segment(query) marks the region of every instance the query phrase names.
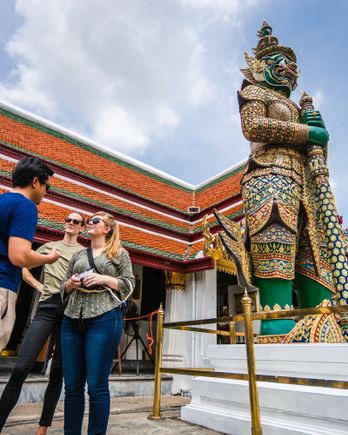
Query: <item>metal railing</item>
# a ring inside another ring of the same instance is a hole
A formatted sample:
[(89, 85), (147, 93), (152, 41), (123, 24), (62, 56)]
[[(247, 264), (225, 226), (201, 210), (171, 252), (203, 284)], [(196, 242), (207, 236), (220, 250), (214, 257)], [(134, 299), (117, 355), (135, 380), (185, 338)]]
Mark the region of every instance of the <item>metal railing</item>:
[[(265, 375), (257, 375), (254, 348), (254, 338), (252, 322), (258, 320), (280, 319), (299, 316), (336, 313), (341, 314), (348, 313), (348, 305), (340, 305), (325, 307), (285, 310), (273, 312), (260, 312), (252, 313), (251, 306), (251, 299), (246, 290), (242, 299), (243, 314), (215, 318), (169, 323), (164, 323), (165, 314), (161, 304), (157, 314), (155, 381), (153, 411), (149, 419), (160, 420), (161, 382), (161, 373), (196, 376), (201, 376), (249, 381), (250, 410), (251, 414), (251, 431), (252, 435), (262, 434), (259, 401), (258, 396), (257, 381), (270, 382), (342, 389), (348, 389), (348, 381), (279, 376)], [(214, 368), (186, 368), (162, 367), (163, 333), (164, 328), (228, 336), (230, 337), (230, 344), (236, 344), (236, 335), (235, 322), (244, 322), (247, 362), (247, 374), (214, 371)], [(219, 323), (228, 322), (229, 326), (229, 331), (202, 328), (193, 326)]]

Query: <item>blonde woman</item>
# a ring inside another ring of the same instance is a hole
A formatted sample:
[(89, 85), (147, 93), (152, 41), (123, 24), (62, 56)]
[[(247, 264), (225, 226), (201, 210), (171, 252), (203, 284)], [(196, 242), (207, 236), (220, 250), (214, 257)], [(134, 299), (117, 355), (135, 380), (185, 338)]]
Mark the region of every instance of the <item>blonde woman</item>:
[(127, 299), (133, 291), (135, 282), (130, 259), (126, 250), (121, 247), (119, 236), (118, 225), (112, 215), (104, 212), (98, 212), (87, 220), (87, 231), (91, 239), (91, 248), (78, 252), (73, 256), (61, 288), (69, 298), (62, 325), (61, 339), (65, 388), (64, 419), (64, 434), (81, 435), (85, 399), (84, 392), (86, 381), (88, 386), (89, 404), (89, 414), (88, 435), (106, 434), (109, 415), (110, 399), (108, 380), (112, 361), (121, 337), (122, 327), (121, 302)]

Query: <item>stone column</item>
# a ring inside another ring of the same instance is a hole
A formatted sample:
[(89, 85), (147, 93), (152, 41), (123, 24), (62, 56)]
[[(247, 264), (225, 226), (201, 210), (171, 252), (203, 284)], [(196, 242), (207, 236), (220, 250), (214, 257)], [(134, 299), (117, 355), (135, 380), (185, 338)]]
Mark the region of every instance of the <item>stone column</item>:
[[(166, 291), (165, 314), (165, 322), (173, 322), (186, 320), (190, 318), (188, 307), (188, 298), (186, 286), (187, 276), (183, 274), (166, 271)], [(169, 329), (165, 329), (164, 334), (163, 350), (162, 365), (165, 367), (184, 367), (184, 349), (185, 335), (188, 333), (184, 331), (178, 331)], [(175, 394), (179, 393), (181, 388), (184, 388), (179, 376), (174, 376), (172, 387), (172, 393)]]
[[(213, 318), (217, 316), (217, 274), (215, 269), (195, 273), (195, 292), (192, 284), (192, 297), (194, 300), (194, 308), (193, 319), (200, 319)], [(210, 366), (206, 359), (207, 349), (210, 344), (217, 344), (217, 336), (212, 334), (197, 333), (193, 333), (193, 344), (192, 349), (194, 349), (193, 355), (191, 358), (192, 366), (199, 367)], [(210, 329), (216, 329), (216, 324), (201, 326)]]
[[(216, 317), (216, 269), (188, 274), (186, 274), (185, 289), (183, 290), (173, 285), (167, 285), (166, 297), (165, 322), (171, 322)], [(205, 359), (207, 352), (207, 346), (210, 344), (216, 344), (216, 337), (215, 335), (173, 330), (165, 330), (164, 336), (163, 355), (163, 366), (172, 367), (201, 367), (208, 366)], [(173, 394), (179, 393), (181, 389), (190, 389), (190, 377), (175, 375), (173, 380), (172, 389)], [(215, 328), (215, 325), (210, 325), (206, 328)]]

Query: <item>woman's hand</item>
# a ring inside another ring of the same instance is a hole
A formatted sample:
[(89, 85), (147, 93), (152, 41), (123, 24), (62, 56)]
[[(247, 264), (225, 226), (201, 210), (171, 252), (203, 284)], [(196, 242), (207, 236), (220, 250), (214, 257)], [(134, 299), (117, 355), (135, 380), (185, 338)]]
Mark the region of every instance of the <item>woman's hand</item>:
[(67, 293), (71, 293), (71, 292), (74, 288), (78, 288), (82, 286), (82, 283), (80, 278), (78, 274), (73, 274), (67, 281), (65, 285), (65, 292)]
[(98, 274), (94, 272), (89, 274), (83, 279), (83, 285), (87, 288), (94, 286), (105, 286), (115, 290), (118, 290), (119, 286), (119, 283), (117, 278), (106, 275), (104, 275)]
[(87, 288), (98, 285), (103, 286), (101, 285), (105, 285), (106, 281), (106, 276), (94, 272), (90, 272), (83, 280), (83, 286)]

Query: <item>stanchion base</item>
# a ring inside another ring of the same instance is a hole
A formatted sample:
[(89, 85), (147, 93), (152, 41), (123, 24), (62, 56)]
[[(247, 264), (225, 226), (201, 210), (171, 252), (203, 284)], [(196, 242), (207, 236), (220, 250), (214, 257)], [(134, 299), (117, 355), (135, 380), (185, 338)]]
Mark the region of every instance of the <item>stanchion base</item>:
[(157, 417), (150, 415), (146, 418), (149, 420), (160, 420), (165, 418), (161, 416)]

